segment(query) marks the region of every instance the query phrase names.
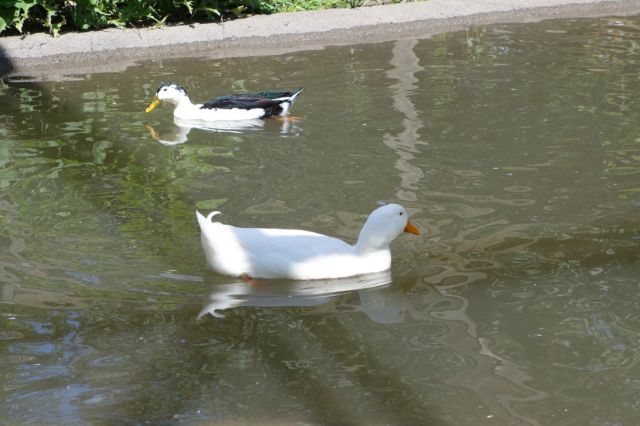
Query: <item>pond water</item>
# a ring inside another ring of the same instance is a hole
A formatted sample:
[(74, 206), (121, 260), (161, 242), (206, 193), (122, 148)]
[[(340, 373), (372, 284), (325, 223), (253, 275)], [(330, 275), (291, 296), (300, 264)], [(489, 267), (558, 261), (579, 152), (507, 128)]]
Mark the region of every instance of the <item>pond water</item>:
[[(144, 61), (116, 73), (75, 74), (58, 81), (6, 80), (0, 90), (0, 289), (0, 410), (9, 424), (238, 424), (637, 425), (640, 400), (640, 219), (640, 18), (605, 18), (480, 27), (425, 39), (337, 47), (273, 56), (222, 59), (200, 58)], [(222, 220), (238, 225), (304, 228), (354, 241), (366, 216), (382, 201), (403, 203), (423, 235), (403, 235), (393, 243), (394, 264), (390, 273), (329, 282), (272, 282), (253, 288), (240, 281), (207, 271), (194, 210), (223, 210)], [(169, 107), (143, 113), (161, 80), (183, 84), (196, 102), (236, 91), (306, 88), (290, 112), (300, 120), (267, 120), (255, 128), (219, 131), (174, 128)]]

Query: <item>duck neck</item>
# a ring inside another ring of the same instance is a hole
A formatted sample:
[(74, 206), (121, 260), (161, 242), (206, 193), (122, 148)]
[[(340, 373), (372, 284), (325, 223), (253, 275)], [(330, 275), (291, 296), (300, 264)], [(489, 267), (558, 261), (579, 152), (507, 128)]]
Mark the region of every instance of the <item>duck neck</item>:
[(174, 99), (169, 99), (166, 101), (174, 105), (176, 109), (189, 109), (193, 107), (194, 106), (187, 95)]
[(387, 235), (383, 233), (382, 234), (378, 233), (370, 232), (365, 225), (361, 231), (355, 246), (356, 251), (360, 253), (369, 253), (376, 252), (389, 249), (389, 240)]

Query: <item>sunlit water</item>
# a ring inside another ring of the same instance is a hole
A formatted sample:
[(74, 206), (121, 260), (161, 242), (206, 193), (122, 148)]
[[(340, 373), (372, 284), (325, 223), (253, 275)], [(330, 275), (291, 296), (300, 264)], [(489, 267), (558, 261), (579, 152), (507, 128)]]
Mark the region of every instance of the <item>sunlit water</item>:
[[(7, 80), (0, 91), (0, 378), (1, 413), (8, 424), (240, 424), (637, 425), (640, 400), (640, 310), (638, 292), (640, 272), (640, 19), (608, 19), (482, 27), (426, 39), (344, 47), (257, 58), (162, 60), (144, 62), (118, 73), (79, 74), (62, 81)], [(305, 228), (354, 241), (365, 217), (381, 200), (405, 204), (423, 235), (401, 237), (393, 244), (394, 262), (392, 273), (333, 282), (275, 282), (256, 287), (206, 271), (194, 210), (223, 210), (222, 219), (238, 225)], [(146, 115), (143, 111), (161, 80), (184, 84), (196, 102), (233, 91), (306, 88), (291, 112), (301, 120), (261, 122), (249, 129), (175, 128), (168, 106)]]

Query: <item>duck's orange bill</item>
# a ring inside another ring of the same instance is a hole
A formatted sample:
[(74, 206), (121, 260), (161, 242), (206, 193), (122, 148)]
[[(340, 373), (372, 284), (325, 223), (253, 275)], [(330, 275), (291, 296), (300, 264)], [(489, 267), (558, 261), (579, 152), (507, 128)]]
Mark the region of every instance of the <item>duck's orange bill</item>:
[(415, 235), (420, 235), (420, 233), (418, 229), (410, 222), (407, 222), (407, 224), (404, 229), (404, 232), (411, 233)]
[(158, 106), (162, 101), (156, 96), (155, 95), (153, 99), (151, 102), (147, 107), (145, 111), (148, 113), (149, 112), (150, 112)]

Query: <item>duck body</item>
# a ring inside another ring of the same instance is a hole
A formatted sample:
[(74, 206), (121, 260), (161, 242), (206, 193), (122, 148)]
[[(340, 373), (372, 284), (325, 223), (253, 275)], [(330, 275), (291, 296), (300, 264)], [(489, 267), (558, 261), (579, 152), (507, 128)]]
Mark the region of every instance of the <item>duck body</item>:
[(150, 112), (163, 102), (174, 104), (174, 118), (180, 120), (191, 120), (205, 122), (260, 119), (280, 115), (286, 115), (295, 99), (302, 92), (303, 88), (296, 91), (272, 91), (254, 92), (226, 95), (211, 100), (202, 104), (193, 104), (183, 87), (175, 83), (163, 83), (158, 89), (154, 98), (145, 111)]
[(374, 210), (362, 229), (356, 245), (351, 245), (339, 239), (309, 231), (292, 229), (258, 228), (243, 228), (210, 221), (218, 212), (212, 212), (207, 217), (196, 211), (201, 231), (201, 240), (207, 262), (214, 271), (227, 275), (260, 278), (286, 278), (302, 280), (338, 278), (383, 271), (389, 269), (391, 264), (391, 253), (389, 247), (392, 240), (403, 231), (417, 233), (417, 229), (407, 221), (405, 209), (393, 203)]

